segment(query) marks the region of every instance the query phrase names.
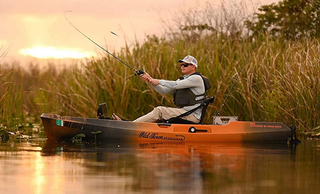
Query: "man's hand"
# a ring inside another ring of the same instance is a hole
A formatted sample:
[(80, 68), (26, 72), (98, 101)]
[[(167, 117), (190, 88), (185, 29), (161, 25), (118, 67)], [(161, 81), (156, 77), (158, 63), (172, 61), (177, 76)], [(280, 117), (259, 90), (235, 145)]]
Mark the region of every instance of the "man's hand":
[(155, 86), (159, 84), (159, 80), (157, 79), (153, 79), (146, 71), (144, 74), (140, 75), (144, 80), (145, 81)]
[(159, 79), (153, 79), (149, 80), (149, 83), (155, 86), (159, 84)]
[(140, 77), (141, 77), (145, 80), (143, 81), (149, 82), (150, 78), (151, 80), (152, 78), (146, 71), (145, 73), (140, 75)]

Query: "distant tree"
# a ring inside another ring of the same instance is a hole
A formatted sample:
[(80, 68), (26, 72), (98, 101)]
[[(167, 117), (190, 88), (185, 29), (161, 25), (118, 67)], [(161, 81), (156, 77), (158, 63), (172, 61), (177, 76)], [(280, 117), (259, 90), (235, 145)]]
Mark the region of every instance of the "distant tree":
[(258, 9), (261, 13), (255, 13), (252, 20), (246, 20), (246, 25), (251, 32), (256, 35), (262, 32), (268, 33), (272, 36), (277, 37), (282, 37), (288, 39), (295, 39), (303, 37), (320, 37), (320, 0), (283, 0), (277, 4), (273, 3), (270, 5), (266, 5), (262, 6)]

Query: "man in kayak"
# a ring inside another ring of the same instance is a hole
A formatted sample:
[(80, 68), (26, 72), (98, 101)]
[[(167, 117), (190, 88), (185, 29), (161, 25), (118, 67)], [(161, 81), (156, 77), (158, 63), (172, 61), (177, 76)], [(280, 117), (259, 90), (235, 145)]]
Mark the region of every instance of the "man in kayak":
[[(200, 73), (196, 72), (198, 65), (197, 60), (192, 56), (188, 55), (183, 59), (178, 60), (181, 66), (181, 71), (184, 76), (175, 81), (164, 80), (160, 79), (154, 79), (146, 72), (140, 76), (155, 89), (158, 93), (162, 94), (167, 94), (174, 93), (174, 102), (179, 108), (168, 107), (160, 106), (154, 108), (151, 112), (136, 119), (134, 122), (157, 122), (165, 120), (178, 116), (199, 106), (201, 101), (205, 99), (205, 91), (211, 87), (208, 78), (203, 77)], [(199, 123), (201, 115), (202, 109), (203, 108), (199, 108), (192, 113), (181, 118), (195, 123)], [(113, 113), (113, 119), (120, 120), (120, 118)]]

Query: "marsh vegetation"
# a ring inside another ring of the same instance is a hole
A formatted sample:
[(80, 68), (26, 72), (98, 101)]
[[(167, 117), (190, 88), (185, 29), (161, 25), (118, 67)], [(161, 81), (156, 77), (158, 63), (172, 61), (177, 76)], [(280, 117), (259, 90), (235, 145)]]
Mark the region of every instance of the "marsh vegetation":
[[(187, 11), (182, 14), (180, 19), (175, 20), (177, 28), (166, 27), (166, 33), (160, 36), (152, 35), (146, 37), (144, 42), (137, 42), (129, 43), (114, 54), (119, 58), (138, 69), (143, 69), (155, 78), (174, 80), (180, 77), (180, 68), (177, 60), (188, 54), (195, 56), (198, 60), (199, 66), (198, 70), (210, 79), (213, 87), (208, 92), (209, 96), (215, 96), (215, 102), (208, 108), (206, 122), (211, 124), (212, 118), (220, 108), (232, 84), (243, 66), (243, 69), (220, 115), (239, 115), (239, 120), (258, 121), (278, 121), (288, 125), (295, 124), (300, 131), (310, 131), (320, 125), (320, 95), (318, 91), (320, 66), (319, 62), (320, 50), (319, 38), (313, 37), (305, 37), (294, 39), (289, 39), (274, 37), (266, 32), (253, 35), (245, 26), (245, 22), (250, 16), (239, 17), (240, 10), (225, 11), (218, 14), (214, 14), (209, 4), (202, 13), (207, 15), (198, 15), (193, 11)], [(107, 104), (109, 116), (113, 112), (126, 119), (132, 120), (152, 110), (157, 105), (174, 106), (170, 95), (162, 96), (154, 91), (129, 69), (111, 56), (106, 53), (100, 57), (88, 59), (80, 64), (74, 66), (57, 69), (54, 64), (41, 65), (37, 64), (30, 64), (28, 68), (23, 68), (16, 64), (0, 64), (0, 128), (17, 130), (21, 123), (39, 122), (39, 116), (44, 112), (85, 117), (96, 117), (96, 110), (99, 104), (103, 102)]]

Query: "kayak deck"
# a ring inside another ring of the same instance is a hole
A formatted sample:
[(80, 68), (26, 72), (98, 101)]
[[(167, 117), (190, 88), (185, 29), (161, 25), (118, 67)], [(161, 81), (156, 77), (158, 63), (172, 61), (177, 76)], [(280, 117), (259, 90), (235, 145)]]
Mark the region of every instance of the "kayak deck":
[(237, 121), (235, 119), (223, 124), (182, 124), (160, 123), (141, 123), (129, 121), (118, 121), (107, 119), (84, 118), (68, 116), (62, 116), (44, 113), (41, 117), (48, 140), (68, 140), (75, 136), (80, 135), (86, 140), (90, 140), (107, 141), (111, 140), (147, 142), (272, 142), (283, 143), (288, 141), (292, 136), (292, 129), (281, 123), (277, 122), (259, 122)]

